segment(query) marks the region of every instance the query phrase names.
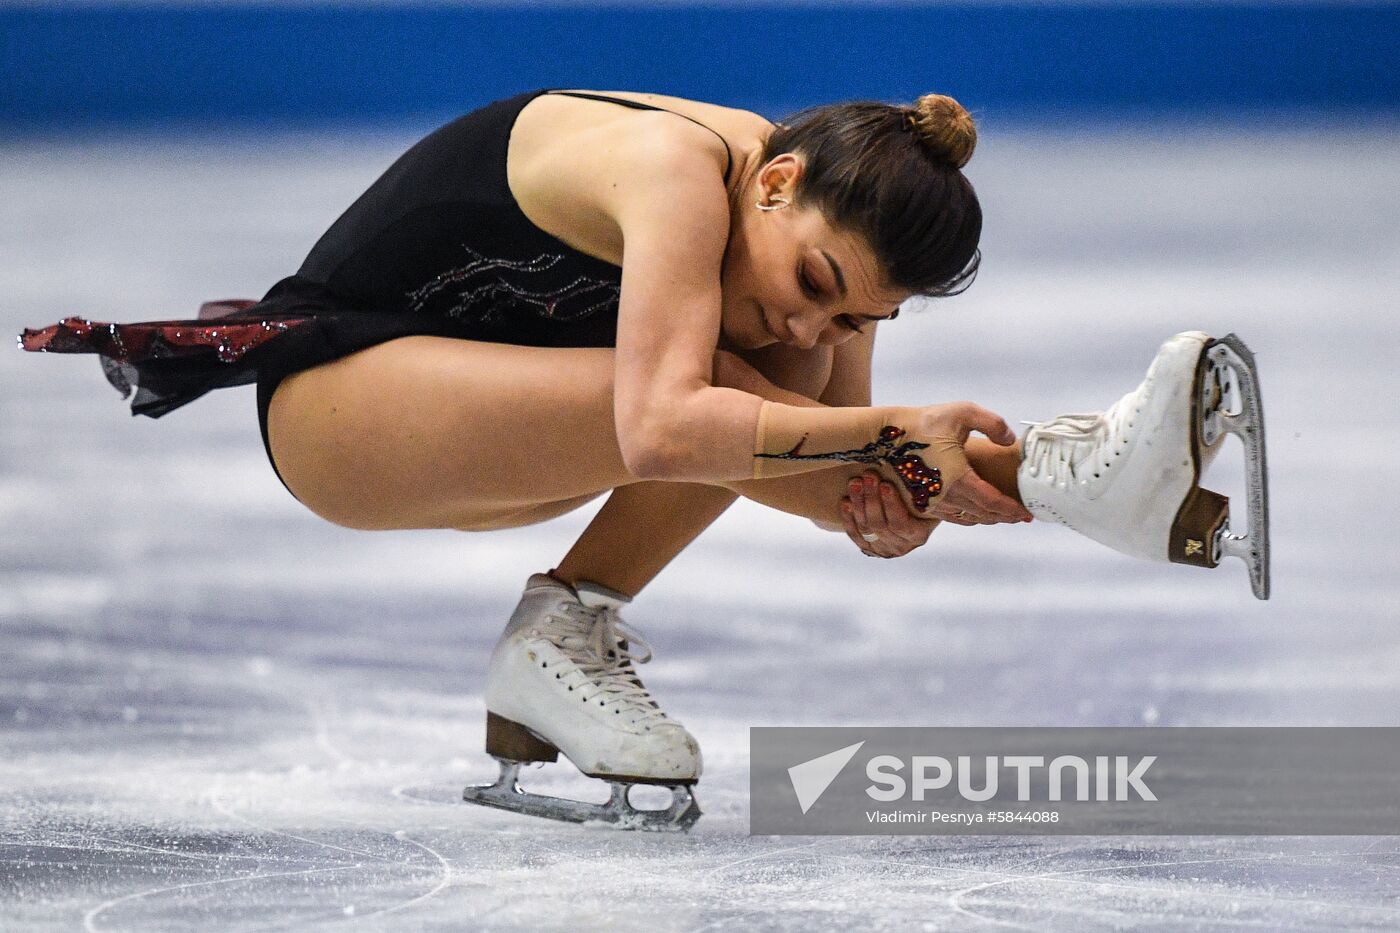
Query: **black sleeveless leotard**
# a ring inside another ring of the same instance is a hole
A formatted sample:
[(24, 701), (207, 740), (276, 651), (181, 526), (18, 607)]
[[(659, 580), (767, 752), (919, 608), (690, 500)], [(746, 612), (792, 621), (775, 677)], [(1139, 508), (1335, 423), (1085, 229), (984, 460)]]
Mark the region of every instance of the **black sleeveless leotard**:
[[(570, 247), (531, 222), (520, 209), (507, 184), (506, 163), (509, 138), (519, 112), (539, 95), (554, 93), (609, 102), (640, 110), (664, 110), (642, 102), (585, 93), (541, 89), (489, 104), (438, 129), (407, 150), (320, 238), (297, 273), (275, 284), (261, 301), (205, 320), (96, 325), (75, 319), (21, 336), (26, 349), (101, 353), (108, 378), (122, 390), (137, 389), (132, 412), (158, 417), (214, 389), (256, 381), (260, 427), (268, 458), (267, 409), (278, 383), (291, 374), (401, 336), (425, 334), (535, 346), (596, 347), (615, 345), (622, 269)], [(726, 183), (733, 166), (727, 142)]]

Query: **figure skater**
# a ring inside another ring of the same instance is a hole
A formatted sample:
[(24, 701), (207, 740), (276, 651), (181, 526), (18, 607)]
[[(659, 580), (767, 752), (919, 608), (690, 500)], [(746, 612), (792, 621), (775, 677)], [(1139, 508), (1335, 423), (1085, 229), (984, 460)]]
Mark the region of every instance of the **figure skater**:
[[(843, 533), (869, 558), (899, 558), (924, 545), (940, 521), (969, 526), (1051, 519), (1134, 556), (1214, 566), (1223, 554), (1243, 555), (1266, 596), (1262, 424), (1252, 359), (1239, 340), (1189, 332), (1164, 343), (1143, 384), (1103, 413), (1066, 415), (1034, 426), (1020, 441), (1001, 417), (969, 401), (908, 407), (871, 405), (871, 361), (877, 330), (889, 330), (910, 298), (957, 295), (976, 275), (983, 214), (963, 170), (977, 142), (973, 119), (953, 98), (929, 93), (910, 106), (858, 101), (815, 107), (777, 124), (748, 111), (656, 94), (541, 89), (493, 103), (437, 129), (401, 156), (322, 236), (296, 274), (277, 282), (261, 301), (212, 302), (194, 319), (105, 325), (74, 318), (20, 335), (25, 350), (98, 353), (109, 381), (133, 397), (133, 413), (158, 417), (216, 388), (255, 382), (262, 437), (274, 471), (292, 495), (321, 518), (349, 528), (491, 530), (548, 521), (607, 493), (604, 506), (557, 566), (531, 576), (489, 663), (486, 750), (503, 763), (498, 783), (466, 791), (473, 801), (546, 816), (654, 828), (687, 827), (700, 813), (689, 790), (701, 774), (701, 752), (690, 733), (661, 709), (636, 673), (651, 651), (619, 610), (740, 496)], [(1198, 486), (1200, 470), (1227, 431), (1256, 438), (1259, 484), (1251, 486), (1250, 535), (1229, 535), (1225, 499)], [(584, 773), (614, 783), (613, 800), (601, 807), (521, 792), (515, 778), (521, 762), (555, 760), (559, 750)], [(626, 791), (635, 782), (672, 787), (670, 809), (634, 811)]]

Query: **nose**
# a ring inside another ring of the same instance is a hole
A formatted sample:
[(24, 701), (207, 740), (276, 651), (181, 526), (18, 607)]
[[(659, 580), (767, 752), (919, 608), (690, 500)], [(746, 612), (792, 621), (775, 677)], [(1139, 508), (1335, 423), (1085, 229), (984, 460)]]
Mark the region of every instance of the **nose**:
[(825, 319), (819, 315), (811, 314), (794, 314), (787, 319), (788, 328), (792, 335), (794, 344), (801, 349), (811, 349), (815, 347), (822, 332), (826, 325)]

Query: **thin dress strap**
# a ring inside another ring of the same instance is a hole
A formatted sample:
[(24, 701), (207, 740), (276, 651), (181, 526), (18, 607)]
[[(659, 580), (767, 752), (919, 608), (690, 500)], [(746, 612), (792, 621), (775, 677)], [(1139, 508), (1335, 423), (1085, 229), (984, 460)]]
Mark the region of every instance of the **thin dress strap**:
[(725, 147), (727, 159), (724, 179), (727, 184), (732, 166), (732, 153), (727, 142), (722, 135), (705, 124), (686, 115), (660, 107), (633, 100), (581, 92), (559, 91), (547, 91), (546, 94), (568, 96), (615, 103), (634, 109), (660, 111), (674, 114), (690, 121), (708, 130), (717, 136)]

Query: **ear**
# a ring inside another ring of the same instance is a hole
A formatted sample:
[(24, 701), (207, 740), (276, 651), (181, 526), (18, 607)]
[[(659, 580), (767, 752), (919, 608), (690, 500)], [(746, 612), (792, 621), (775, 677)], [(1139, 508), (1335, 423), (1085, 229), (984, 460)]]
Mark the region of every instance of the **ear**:
[(783, 153), (773, 158), (760, 169), (757, 178), (758, 194), (765, 200), (775, 195), (794, 200), (794, 192), (805, 170), (805, 160), (802, 155), (795, 153)]

